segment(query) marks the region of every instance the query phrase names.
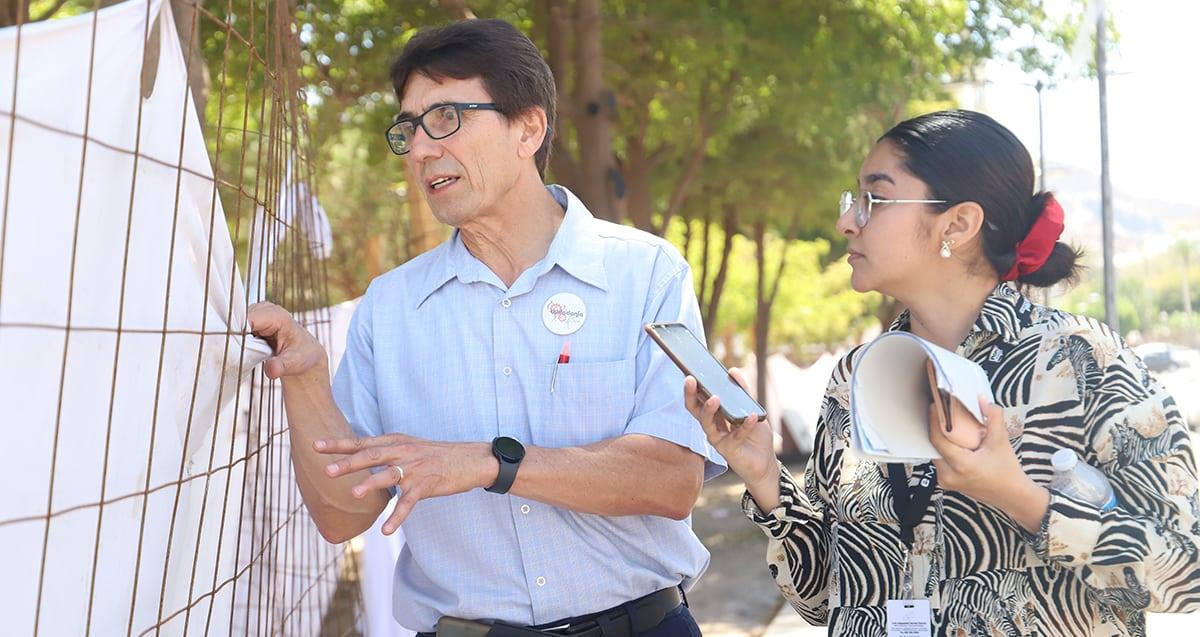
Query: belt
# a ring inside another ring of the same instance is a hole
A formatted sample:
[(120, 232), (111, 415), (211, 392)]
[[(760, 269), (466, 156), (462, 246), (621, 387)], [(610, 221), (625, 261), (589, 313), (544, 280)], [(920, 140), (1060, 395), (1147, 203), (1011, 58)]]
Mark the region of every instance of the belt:
[[(533, 631), (554, 635), (573, 637), (628, 637), (651, 630), (662, 622), (666, 615), (685, 601), (678, 587), (663, 589), (619, 606), (600, 612), (524, 629), (499, 623), (493, 624), (488, 632), (488, 637), (507, 637), (506, 632), (525, 633)], [(417, 633), (417, 637), (436, 637), (436, 633)]]

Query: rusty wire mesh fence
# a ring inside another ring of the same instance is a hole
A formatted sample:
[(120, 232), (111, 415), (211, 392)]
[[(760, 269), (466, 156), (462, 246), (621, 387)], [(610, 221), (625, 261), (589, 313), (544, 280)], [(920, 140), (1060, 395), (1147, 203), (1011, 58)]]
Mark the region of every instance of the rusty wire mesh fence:
[(246, 307), (265, 298), (299, 310), (298, 316), (324, 343), (330, 340), (324, 265), (328, 238), (314, 215), (314, 179), (301, 85), (293, 2), (286, 0), (207, 2), (130, 0), (110, 6), (80, 6), (73, 16), (33, 23), (19, 10), (14, 24), (0, 29), (0, 428), (10, 460), (0, 465), (0, 606), (5, 609), (4, 635), (356, 634), (360, 609), (354, 560), (345, 547), (326, 544), (307, 516), (292, 476), (286, 418), (278, 385), (264, 378), (258, 366), (270, 350), (244, 332)]

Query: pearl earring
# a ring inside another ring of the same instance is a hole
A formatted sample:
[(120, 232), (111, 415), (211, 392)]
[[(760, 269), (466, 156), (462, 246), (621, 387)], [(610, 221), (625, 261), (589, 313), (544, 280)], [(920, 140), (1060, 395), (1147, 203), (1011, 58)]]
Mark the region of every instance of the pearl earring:
[(940, 256), (945, 259), (949, 259), (951, 256), (951, 252), (950, 247), (954, 244), (954, 240), (943, 240), (941, 244), (941, 248), (939, 252)]

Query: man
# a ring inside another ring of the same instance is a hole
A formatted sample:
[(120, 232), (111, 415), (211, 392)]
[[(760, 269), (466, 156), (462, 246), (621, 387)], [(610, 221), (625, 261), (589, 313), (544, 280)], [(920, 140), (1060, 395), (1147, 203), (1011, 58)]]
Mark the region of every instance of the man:
[(343, 542), (370, 527), (397, 488), (401, 497), (383, 528), (389, 534), (403, 524), (407, 543), (395, 567), (394, 611), (400, 623), (423, 632), (433, 631), (441, 619), (495, 620), (519, 626), (591, 631), (589, 637), (699, 634), (680, 596), (706, 568), (709, 555), (690, 528), (689, 515), (704, 480), (724, 469), (679, 399), (682, 376), (640, 329), (647, 322), (682, 321), (699, 333), (699, 314), (686, 261), (666, 242), (636, 230), (596, 220), (571, 192), (543, 183), (554, 122), (555, 94), (551, 72), (533, 44), (515, 28), (499, 20), (470, 20), (420, 34), (411, 40), (391, 71), (402, 113), (388, 132), (389, 145), (408, 162), (436, 217), (456, 229), (449, 241), (373, 281), (349, 328), (347, 351), (331, 390), (322, 347), (281, 308), (264, 304), (250, 310), (252, 330), (273, 340), (276, 355), (265, 364), (268, 376), (282, 379), (299, 485), (311, 515), (328, 541)]

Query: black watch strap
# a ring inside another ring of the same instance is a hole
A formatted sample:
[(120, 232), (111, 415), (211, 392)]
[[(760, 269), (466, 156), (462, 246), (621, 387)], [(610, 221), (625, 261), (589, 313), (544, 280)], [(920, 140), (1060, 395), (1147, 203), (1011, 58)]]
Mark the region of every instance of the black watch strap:
[(515, 480), (519, 463), (510, 463), (500, 458), (500, 467), (497, 479), (491, 486), (486, 488), (485, 490), (492, 493), (501, 494), (506, 494), (509, 490)]
[(524, 456), (524, 448), (519, 441), (513, 438), (501, 436), (494, 439), (492, 445), (492, 452), (499, 463), (499, 471), (495, 482), (484, 490), (492, 493), (501, 494), (506, 494), (514, 482), (521, 462)]

